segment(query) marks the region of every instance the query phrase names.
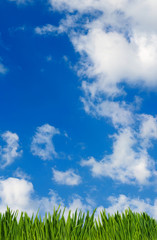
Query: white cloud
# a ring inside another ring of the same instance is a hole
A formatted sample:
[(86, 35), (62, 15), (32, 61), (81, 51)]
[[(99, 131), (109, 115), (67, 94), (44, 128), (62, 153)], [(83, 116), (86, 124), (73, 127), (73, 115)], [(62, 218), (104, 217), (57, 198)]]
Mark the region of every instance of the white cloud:
[(14, 160), (15, 159), (21, 156), (22, 152), (22, 150), (19, 150), (19, 138), (17, 134), (9, 131), (6, 132), (1, 135), (1, 136), (3, 140), (4, 141), (6, 142), (6, 146), (1, 147), (0, 150), (0, 156), (2, 163), (4, 162), (4, 164), (1, 165), (1, 168), (4, 168), (12, 163)]
[(116, 32), (106, 32), (102, 29), (98, 29), (92, 28), (87, 34), (83, 35), (77, 34), (71, 39), (76, 51), (80, 53), (82, 57), (81, 62), (83, 63), (81, 67), (81, 73), (94, 80), (87, 83), (83, 81), (83, 89), (90, 92), (93, 97), (100, 94), (104, 93), (108, 96), (114, 96), (118, 94), (124, 94), (123, 89), (118, 85), (121, 83), (126, 83), (132, 86), (137, 87), (141, 86), (142, 81), (143, 83), (143, 87), (157, 87), (156, 75), (157, 75), (156, 65), (157, 57), (157, 47), (156, 45), (157, 35), (153, 35), (142, 33), (135, 33), (130, 39), (129, 43), (125, 36), (120, 33)]
[(39, 157), (43, 160), (49, 160), (53, 158), (53, 157), (57, 157), (57, 154), (55, 150), (54, 145), (52, 141), (52, 139), (56, 134), (60, 134), (59, 130), (52, 126), (48, 124), (45, 124), (40, 127), (38, 127), (34, 137), (33, 138), (31, 145), (31, 150), (32, 154)]
[(53, 180), (57, 182), (58, 184), (67, 185), (72, 185), (70, 186), (78, 185), (82, 182), (81, 179), (81, 177), (79, 175), (75, 174), (73, 169), (70, 169), (66, 171), (65, 172), (56, 170), (52, 168), (53, 174)]
[(120, 131), (119, 134), (115, 134), (114, 136), (113, 153), (104, 157), (100, 162), (96, 161), (93, 157), (87, 160), (82, 160), (80, 164), (82, 166), (87, 166), (91, 167), (92, 177), (109, 177), (113, 179), (113, 180), (117, 180), (123, 183), (132, 184), (138, 183), (140, 185), (145, 185), (150, 184), (148, 180), (154, 175), (155, 177), (154, 161), (149, 155), (146, 148), (142, 148), (138, 140), (138, 135), (130, 129), (127, 128)]
[(144, 0), (146, 1), (139, 0), (135, 1), (135, 0), (132, 1), (128, 0), (116, 0), (118, 1), (110, 0), (105, 0), (107, 1), (100, 0), (94, 1), (96, 0), (89, 0), (85, 2), (82, 0), (74, 0), (76, 1), (68, 0), (49, 0), (50, 4), (52, 5), (53, 9), (60, 11), (64, 11), (65, 10), (69, 12), (77, 11), (81, 14), (98, 10), (105, 14), (105, 20), (109, 18), (110, 21), (112, 21), (112, 25), (120, 23), (122, 24), (121, 19), (121, 18), (125, 18), (130, 20), (132, 24), (132, 27), (135, 27), (142, 30), (152, 31), (157, 30), (156, 24), (155, 23), (157, 20), (156, 12), (157, 4), (155, 0)]
[[(8, 204), (11, 207), (15, 207), (16, 205), (20, 208), (22, 208), (26, 206), (29, 202), (30, 194), (31, 194), (33, 190), (33, 186), (32, 183), (30, 183), (22, 179), (21, 180), (14, 178), (8, 178), (8, 179), (0, 181), (0, 196), (2, 203)], [(2, 209), (2, 206), (1, 207)]]

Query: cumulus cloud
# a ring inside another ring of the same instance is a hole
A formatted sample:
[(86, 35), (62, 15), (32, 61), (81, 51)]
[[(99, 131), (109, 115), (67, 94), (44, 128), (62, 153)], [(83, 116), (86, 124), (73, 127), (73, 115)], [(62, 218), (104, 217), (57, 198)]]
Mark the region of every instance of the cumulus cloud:
[(54, 157), (57, 157), (57, 153), (56, 153), (54, 145), (52, 141), (52, 139), (56, 134), (60, 134), (59, 130), (52, 126), (48, 124), (45, 124), (40, 127), (38, 127), (34, 137), (33, 138), (31, 145), (31, 150), (32, 154), (39, 157), (43, 160), (50, 160)]
[(19, 145), (19, 138), (17, 134), (15, 133), (9, 132), (11, 131), (7, 131), (1, 135), (2, 138), (5, 143), (6, 141), (6, 145), (0, 147), (0, 156), (2, 164), (1, 163), (1, 168), (4, 168), (12, 163), (13, 163), (14, 160), (22, 155), (22, 150), (19, 150), (20, 146)]
[(92, 157), (87, 160), (83, 160), (80, 162), (81, 166), (87, 166), (91, 168), (92, 176), (95, 177), (109, 177), (113, 179), (113, 180), (117, 180), (123, 183), (132, 184), (138, 183), (140, 185), (145, 185), (149, 184), (149, 178), (156, 175), (155, 167), (155, 163), (153, 159), (148, 155), (147, 149), (140, 146), (140, 140), (138, 134), (129, 128), (125, 128), (127, 129), (120, 130), (119, 134), (114, 134), (113, 152), (111, 155), (107, 155), (99, 162)]
[(70, 169), (66, 171), (65, 172), (56, 170), (52, 168), (53, 174), (53, 180), (57, 182), (58, 184), (67, 185), (72, 185), (70, 186), (78, 185), (82, 182), (81, 179), (81, 177), (79, 175), (75, 174), (73, 169)]
[(72, 38), (72, 41), (76, 51), (80, 53), (82, 57), (81, 61), (83, 62), (81, 70), (82, 74), (85, 74), (89, 78), (94, 78), (94, 80), (85, 84), (83, 81), (83, 89), (88, 90), (91, 95), (94, 96), (104, 93), (108, 96), (115, 96), (120, 94), (124, 94), (123, 89), (118, 85), (121, 83), (126, 83), (131, 86), (141, 86), (142, 81), (145, 87), (152, 87), (157, 86), (156, 75), (157, 74), (156, 70), (157, 50), (156, 43), (157, 35), (150, 36), (149, 34), (135, 33), (130, 39), (130, 41), (127, 40), (125, 36), (118, 32), (106, 32), (102, 29), (98, 29), (92, 28), (88, 34), (81, 35), (77, 35)]

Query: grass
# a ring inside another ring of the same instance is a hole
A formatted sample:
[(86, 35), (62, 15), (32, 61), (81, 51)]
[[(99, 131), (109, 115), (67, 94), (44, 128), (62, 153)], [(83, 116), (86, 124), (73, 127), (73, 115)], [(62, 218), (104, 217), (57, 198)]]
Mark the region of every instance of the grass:
[(101, 212), (99, 217), (98, 215), (98, 220), (94, 219), (95, 209), (90, 217), (88, 210), (86, 215), (80, 211), (78, 216), (77, 213), (77, 209), (71, 218), (71, 211), (69, 211), (66, 222), (64, 216), (65, 208), (61, 217), (61, 209), (59, 212), (60, 204), (58, 209), (53, 211), (53, 215), (51, 217), (50, 213), (45, 213), (45, 217), (42, 222), (40, 215), (38, 218), (38, 211), (34, 219), (34, 215), (30, 218), (27, 214), (22, 212), (18, 222), (17, 220), (18, 212), (12, 213), (8, 207), (6, 212), (2, 215), (0, 212), (0, 240), (102, 240), (100, 239), (107, 240), (157, 240), (157, 222), (146, 213), (133, 213), (130, 209), (127, 209), (121, 214), (117, 212), (116, 214), (111, 216), (110, 214), (106, 215), (105, 209)]

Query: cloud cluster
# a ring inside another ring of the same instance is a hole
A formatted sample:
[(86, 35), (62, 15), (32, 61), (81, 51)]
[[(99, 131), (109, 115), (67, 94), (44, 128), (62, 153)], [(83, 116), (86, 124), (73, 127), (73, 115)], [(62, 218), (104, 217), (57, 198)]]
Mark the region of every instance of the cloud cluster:
[[(59, 130), (52, 126), (48, 124), (45, 124), (40, 127), (38, 127), (36, 132), (34, 136), (33, 137), (31, 144), (31, 150), (32, 154), (39, 157), (43, 160), (49, 160), (53, 158), (58, 156), (57, 152), (55, 150), (54, 145), (52, 141), (52, 139), (56, 134), (60, 134)], [(15, 159), (22, 156), (22, 150), (20, 150), (19, 139), (18, 135), (9, 131), (7, 131), (0, 135), (3, 141), (2, 147), (1, 145), (0, 148), (0, 156), (1, 162), (0, 167), (3, 169), (7, 166), (13, 163)], [(17, 169), (16, 173), (15, 171), (15, 176), (20, 176), (23, 174), (20, 169)], [(28, 177), (27, 175), (26, 178)]]
[(48, 124), (46, 124), (39, 127), (38, 127), (34, 137), (33, 138), (31, 145), (31, 150), (32, 154), (39, 157), (44, 160), (50, 160), (54, 157), (57, 157), (57, 153), (56, 152), (53, 144), (52, 139), (56, 134), (60, 134), (59, 130), (52, 126)]
[[(49, 0), (53, 10), (64, 12), (66, 17), (60, 21), (59, 26), (48, 25), (38, 28), (37, 34), (42, 34), (55, 33), (59, 34), (64, 32), (68, 34), (69, 38), (73, 45), (76, 52), (80, 53), (80, 61), (77, 66), (78, 75), (85, 79), (81, 82), (84, 95), (80, 100), (83, 102), (85, 111), (89, 114), (111, 120), (116, 132), (113, 137), (113, 153), (105, 156), (99, 163), (93, 156), (87, 160), (82, 160), (81, 165), (91, 167), (92, 176), (106, 176), (119, 181), (130, 184), (135, 183), (144, 184), (148, 184), (150, 178), (156, 176), (155, 165), (155, 160), (151, 158), (148, 152), (149, 148), (153, 146), (153, 140), (157, 140), (157, 126), (156, 117), (148, 114), (140, 114), (136, 113), (136, 101), (130, 104), (124, 99), (127, 95), (127, 91), (125, 86), (133, 88), (145, 88), (154, 90), (157, 86), (157, 69), (156, 65), (157, 61), (157, 28), (155, 24), (157, 18), (156, 13), (157, 5), (155, 0), (136, 1), (122, 0), (115, 1), (109, 0), (105, 1), (101, 0), (78, 1), (60, 0)], [(135, 100), (140, 98), (135, 95)]]
[[(116, 0), (90, 0), (86, 1), (80, 0), (48, 0), (54, 10), (65, 12), (66, 18), (61, 20), (59, 26), (55, 26), (48, 24), (42, 27), (36, 27), (35, 32), (40, 35), (52, 33), (59, 34), (64, 32), (68, 34), (76, 52), (80, 53), (80, 61), (77, 67), (78, 75), (85, 79), (81, 82), (84, 93), (82, 100), (86, 112), (93, 115), (111, 119), (116, 132), (113, 137), (113, 153), (105, 156), (99, 163), (94, 157), (81, 161), (81, 166), (87, 166), (91, 168), (92, 175), (95, 177), (109, 177), (115, 180), (123, 183), (144, 185), (149, 183), (150, 178), (157, 175), (155, 169), (155, 162), (147, 152), (152, 145), (152, 140), (157, 140), (157, 120), (155, 116), (144, 114), (138, 114), (134, 112), (134, 107), (125, 100), (127, 93), (126, 87), (157, 89), (157, 69), (156, 65), (157, 61), (157, 28), (156, 24), (157, 17), (156, 12), (157, 8), (157, 4), (155, 0)], [(32, 142), (31, 149), (32, 153), (44, 160), (47, 160), (57, 156), (52, 140), (55, 134), (59, 134), (58, 130), (47, 124), (38, 128)], [(146, 211), (150, 212), (153, 216), (157, 217), (156, 208), (156, 200), (153, 206), (138, 199), (130, 199), (123, 195), (118, 198), (109, 197), (112, 204), (107, 210), (112, 212), (118, 209), (121, 211), (125, 207), (129, 205), (138, 210)], [(54, 180), (60, 184), (75, 185), (79, 182), (80, 178), (71, 170), (64, 172), (53, 170)], [(46, 198), (35, 202), (48, 209), (51, 201)], [(79, 199), (75, 199), (71, 205), (79, 206), (86, 208)], [(27, 184), (23, 182), (28, 193), (32, 191), (32, 186), (26, 187)], [(52, 202), (55, 203), (57, 198), (52, 190)], [(21, 0), (16, 0), (17, 4), (26, 2)], [(31, 206), (36, 206), (34, 201)], [(80, 21), (85, 16), (84, 20)]]
[[(17, 220), (19, 221), (20, 216), (22, 212), (27, 212), (28, 216), (31, 217), (33, 213), (36, 214), (39, 208), (39, 213), (43, 219), (45, 215), (45, 212), (50, 212), (50, 214), (53, 214), (53, 208), (57, 209), (60, 203), (61, 215), (65, 206), (64, 202), (58, 194), (52, 189), (51, 189), (49, 193), (49, 197), (44, 197), (40, 198), (33, 195), (35, 191), (32, 183), (23, 179), (11, 178), (6, 179), (0, 179), (0, 212), (3, 213), (5, 212), (8, 205), (12, 211), (19, 211)], [(95, 214), (95, 218), (98, 222), (98, 214), (100, 218), (100, 214), (105, 208), (107, 215), (108, 213), (113, 214), (117, 212), (117, 211), (122, 212), (129, 207), (136, 212), (147, 212), (151, 216), (157, 219), (157, 200), (155, 200), (153, 206), (150, 202), (150, 198), (145, 200), (137, 198), (131, 198), (121, 194), (117, 197), (118, 198), (111, 196), (107, 198), (110, 203), (109, 207), (103, 206), (98, 206)], [(87, 213), (88, 209), (91, 215), (93, 212), (93, 204), (89, 204), (93, 201), (89, 199), (87, 203), (82, 203), (82, 198), (78, 195), (74, 194), (71, 198), (71, 202), (66, 207), (64, 215), (66, 220), (68, 216), (69, 210), (71, 210), (71, 218), (73, 213), (74, 214), (77, 208), (79, 213), (80, 211)]]

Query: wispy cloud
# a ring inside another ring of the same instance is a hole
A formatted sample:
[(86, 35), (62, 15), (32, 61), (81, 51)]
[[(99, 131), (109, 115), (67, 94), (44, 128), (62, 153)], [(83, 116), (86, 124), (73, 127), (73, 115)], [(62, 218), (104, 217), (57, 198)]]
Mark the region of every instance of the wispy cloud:
[(59, 130), (52, 126), (48, 124), (45, 124), (40, 127), (38, 127), (34, 137), (33, 138), (31, 145), (31, 150), (32, 154), (39, 157), (43, 160), (50, 160), (54, 157), (57, 157), (57, 153), (56, 153), (54, 145), (52, 139), (56, 134), (60, 134)]
[(52, 35), (50, 34), (56, 35), (64, 33), (68, 33), (70, 28), (71, 30), (72, 28), (77, 26), (77, 22), (78, 18), (77, 16), (66, 15), (66, 17), (60, 21), (60, 22), (59, 26), (55, 26), (51, 24), (47, 24), (43, 26), (39, 26), (35, 27), (35, 30), (34, 28), (36, 34), (43, 35)]
[(70, 186), (78, 185), (82, 182), (81, 177), (79, 175), (75, 174), (73, 169), (70, 169), (66, 171), (65, 172), (56, 170), (53, 168), (52, 167), (53, 175), (53, 180), (59, 184), (66, 185), (72, 185)]
[(1, 136), (4, 142), (7, 144), (0, 148), (0, 156), (2, 164), (1, 163), (1, 168), (4, 168), (12, 163), (13, 163), (14, 160), (22, 155), (22, 150), (19, 150), (20, 146), (19, 145), (19, 138), (17, 134), (9, 131), (6, 132), (1, 135)]
[(30, 180), (32, 178), (24, 172), (18, 167), (16, 170), (16, 171), (13, 172), (13, 177), (17, 177), (17, 178)]
[(61, 32), (58, 28), (50, 24), (48, 24), (42, 27), (36, 27), (35, 29), (35, 33), (41, 35), (52, 33), (57, 32)]
[[(0, 74), (5, 74), (9, 71), (8, 70), (1, 62), (0, 64)], [(0, 58), (0, 60), (1, 60), (1, 59)]]

